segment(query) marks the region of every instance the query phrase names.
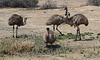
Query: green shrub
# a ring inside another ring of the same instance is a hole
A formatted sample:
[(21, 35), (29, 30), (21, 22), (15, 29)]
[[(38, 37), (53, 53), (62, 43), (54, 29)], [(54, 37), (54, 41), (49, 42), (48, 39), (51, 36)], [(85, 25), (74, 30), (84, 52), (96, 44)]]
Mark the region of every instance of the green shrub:
[(14, 40), (16, 39), (13, 40), (9, 38), (10, 39), (2, 39), (4, 40), (0, 42), (0, 54), (5, 54), (12, 55), (18, 53), (24, 53), (27, 52), (25, 53), (32, 51), (32, 50), (34, 47), (35, 42), (30, 40), (22, 39), (18, 39)]
[(35, 7), (37, 5), (38, 1), (39, 0), (1, 0), (0, 3), (0, 7), (5, 7), (18, 8), (16, 7), (22, 8), (26, 8)]
[(88, 3), (90, 5), (96, 6), (100, 6), (100, 0), (89, 0)]
[(67, 33), (69, 34), (62, 36), (58, 36), (55, 38), (60, 39), (62, 40), (63, 39), (75, 39), (76, 35), (71, 33)]
[(53, 9), (57, 8), (56, 3), (54, 1), (50, 0), (46, 0), (45, 2), (41, 7), (41, 9)]
[(100, 33), (96, 34), (100, 36)]

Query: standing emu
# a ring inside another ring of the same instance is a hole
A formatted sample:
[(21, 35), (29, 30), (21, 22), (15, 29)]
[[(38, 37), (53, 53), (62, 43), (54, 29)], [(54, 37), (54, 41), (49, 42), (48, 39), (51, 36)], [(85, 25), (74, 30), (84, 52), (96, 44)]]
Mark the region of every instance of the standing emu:
[(62, 36), (63, 34), (58, 30), (58, 26), (64, 22), (63, 19), (63, 17), (61, 15), (55, 14), (52, 16), (50, 16), (52, 17), (48, 19), (46, 23), (46, 25), (53, 25), (53, 30), (55, 30), (55, 26), (56, 24), (56, 29)]
[(48, 28), (46, 28), (47, 32), (47, 34), (45, 34), (45, 42), (47, 47), (48, 43), (50, 43), (52, 47), (52, 44), (56, 41), (56, 37), (54, 32)]
[[(88, 19), (82, 14), (75, 14), (75, 15), (69, 18), (68, 19), (68, 15), (66, 15), (66, 18), (64, 18), (65, 23), (75, 27), (77, 27), (77, 34), (75, 40), (76, 41), (77, 39), (78, 33), (80, 37), (79, 41), (80, 40), (81, 40), (80, 28), (78, 27), (82, 24), (85, 24), (83, 25), (88, 26), (89, 22), (88, 24)], [(66, 11), (67, 11), (67, 10), (66, 9)]]
[(24, 22), (23, 19), (20, 15), (16, 14), (14, 14), (9, 18), (8, 23), (10, 26), (13, 26), (13, 39), (14, 37), (14, 26), (17, 25), (16, 30), (16, 39), (17, 37), (17, 33), (18, 27), (23, 26), (27, 23), (26, 22), (27, 18), (24, 18)]

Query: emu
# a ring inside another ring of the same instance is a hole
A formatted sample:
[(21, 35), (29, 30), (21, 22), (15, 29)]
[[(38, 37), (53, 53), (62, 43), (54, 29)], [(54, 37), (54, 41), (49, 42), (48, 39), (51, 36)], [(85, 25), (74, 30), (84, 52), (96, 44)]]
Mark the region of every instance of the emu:
[(64, 22), (63, 19), (63, 17), (61, 15), (55, 14), (49, 18), (46, 23), (46, 25), (53, 25), (53, 29), (55, 32), (55, 26), (56, 24), (56, 29), (62, 36), (63, 34), (58, 30), (58, 26)]
[(69, 18), (68, 17), (67, 15), (66, 18), (64, 18), (65, 23), (70, 25), (71, 26), (77, 27), (77, 32), (75, 40), (76, 42), (78, 34), (79, 34), (80, 38), (79, 40), (81, 40), (81, 37), (80, 30), (79, 26), (83, 24), (86, 26), (88, 26), (89, 23), (87, 18), (82, 14), (75, 14), (75, 15)]
[(46, 28), (47, 32), (47, 34), (45, 34), (45, 42), (47, 47), (48, 43), (50, 43), (52, 47), (52, 44), (56, 41), (56, 37), (54, 32), (48, 28)]
[(15, 27), (14, 26), (17, 25), (16, 30), (16, 39), (18, 37), (17, 34), (18, 27), (26, 25), (26, 23), (27, 17), (26, 19), (25, 17), (23, 22), (23, 17), (21, 17), (21, 16), (17, 14), (13, 14), (8, 20), (8, 22), (9, 26), (13, 26), (13, 37), (14, 39), (14, 31)]

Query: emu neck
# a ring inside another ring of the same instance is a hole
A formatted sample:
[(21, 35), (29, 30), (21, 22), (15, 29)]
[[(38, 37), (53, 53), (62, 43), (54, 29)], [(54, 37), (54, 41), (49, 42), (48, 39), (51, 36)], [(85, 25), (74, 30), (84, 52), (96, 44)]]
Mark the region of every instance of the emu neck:
[(65, 23), (71, 25), (69, 26), (73, 26), (73, 21), (71, 16), (71, 18), (65, 17), (67, 18), (64, 18)]
[(48, 32), (48, 36), (50, 40), (52, 39), (52, 35), (50, 31), (52, 30), (49, 30)]
[(67, 10), (68, 12), (67, 8), (66, 11), (65, 16), (67, 16)]
[(47, 30), (48, 36), (50, 32), (48, 31), (50, 30)]

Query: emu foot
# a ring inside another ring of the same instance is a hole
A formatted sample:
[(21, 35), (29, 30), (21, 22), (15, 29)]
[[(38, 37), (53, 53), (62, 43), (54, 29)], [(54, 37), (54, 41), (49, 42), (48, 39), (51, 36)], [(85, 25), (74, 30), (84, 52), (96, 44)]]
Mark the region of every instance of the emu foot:
[(60, 34), (59, 36), (64, 36), (64, 34)]
[(63, 36), (64, 36), (64, 34), (60, 34)]
[(14, 36), (11, 37), (16, 38)]
[(82, 38), (78, 39), (81, 40), (81, 39)]
[(76, 38), (74, 41), (81, 41), (81, 39), (77, 40)]
[(20, 38), (20, 36), (16, 36), (16, 38)]
[(18, 38), (18, 36), (15, 37)]
[(77, 41), (77, 39), (73, 40), (76, 41)]
[(76, 40), (75, 40), (73, 41), (78, 41)]

